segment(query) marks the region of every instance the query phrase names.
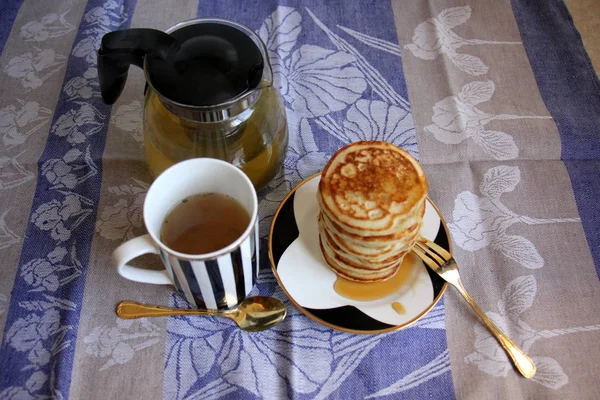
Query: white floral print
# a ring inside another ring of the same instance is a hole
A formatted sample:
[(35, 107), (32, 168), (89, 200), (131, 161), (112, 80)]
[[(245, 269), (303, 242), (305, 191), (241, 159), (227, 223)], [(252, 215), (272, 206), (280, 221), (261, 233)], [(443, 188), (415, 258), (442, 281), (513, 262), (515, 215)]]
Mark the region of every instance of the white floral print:
[(73, 189), (77, 185), (96, 175), (98, 170), (97, 167), (91, 157), (89, 146), (84, 153), (78, 149), (74, 148), (70, 150), (60, 159), (49, 159), (42, 165), (41, 172), (52, 186), (53, 189)]
[(447, 144), (458, 144), (465, 140), (470, 138), (487, 153), (496, 159), (501, 160), (513, 159), (517, 157), (519, 151), (512, 136), (503, 132), (486, 130), (485, 125), (496, 120), (533, 119), (551, 119), (551, 116), (523, 116), (504, 114), (493, 115), (482, 111), (475, 106), (481, 103), (490, 101), (495, 90), (495, 84), (491, 81), (474, 81), (465, 85), (457, 96), (449, 96), (436, 103), (433, 108), (434, 114), (432, 118), (432, 124), (425, 127), (425, 131), (434, 134), (437, 140)]
[(408, 44), (404, 47), (411, 51), (413, 55), (424, 60), (435, 60), (440, 54), (446, 56), (458, 69), (471, 75), (481, 75), (487, 73), (489, 67), (479, 58), (469, 54), (456, 52), (458, 49), (464, 46), (475, 45), (500, 45), (521, 44), (521, 42), (514, 42), (492, 41), (473, 39), (464, 39), (457, 35), (452, 29), (467, 22), (471, 15), (471, 6), (462, 6), (443, 10), (437, 17), (429, 19), (419, 24), (415, 29), (413, 39), (413, 43)]
[[(21, 271), (21, 275), (24, 279), (26, 283), (32, 287), (31, 292), (42, 291), (54, 292), (60, 287), (70, 282), (78, 277), (82, 274), (82, 266), (76, 256), (75, 249), (73, 246), (70, 256), (70, 264), (63, 263), (65, 256), (69, 253), (65, 247), (58, 246), (44, 258), (38, 258), (31, 260), (24, 265)], [(66, 271), (68, 275), (63, 274)]]
[(27, 41), (33, 41), (40, 42), (61, 36), (74, 30), (75, 26), (66, 21), (65, 17), (68, 13), (68, 11), (58, 15), (53, 13), (45, 15), (40, 21), (31, 21), (22, 26), (20, 34)]
[(23, 153), (23, 152), (12, 157), (4, 156), (0, 156), (0, 190), (10, 189), (18, 186), (30, 180), (34, 177), (34, 174), (21, 165), (18, 159)]
[(36, 371), (31, 375), (25, 383), (24, 387), (19, 386), (17, 387), (10, 387), (0, 392), (0, 398), (7, 400), (31, 400), (39, 398), (35, 393), (41, 389), (45, 385), (48, 380), (48, 378), (46, 374), (40, 371)]
[[(291, 7), (280, 6), (262, 24), (259, 34), (267, 46), (273, 67), (274, 79), (284, 97), (290, 140), (283, 171), (269, 185), (270, 193), (260, 201), (262, 218), (260, 223), (261, 235), (267, 234), (269, 221), (277, 206), (290, 189), (301, 180), (321, 170), (331, 153), (320, 150), (315, 140), (315, 129), (321, 129), (343, 145), (362, 138), (372, 140), (387, 140), (403, 147), (417, 156), (416, 136), (407, 101), (399, 95), (380, 73), (352, 46), (322, 23), (310, 10), (306, 10), (314, 22), (327, 36), (336, 50), (308, 44), (297, 45), (298, 38), (302, 31), (302, 17), (299, 11)], [(381, 100), (362, 98), (367, 88), (371, 89)]]
[(124, 6), (120, 5), (111, 0), (106, 2), (101, 6), (95, 7), (88, 11), (83, 17), (89, 28), (83, 31), (85, 37), (78, 42), (73, 48), (72, 55), (79, 58), (84, 58), (88, 64), (93, 65), (97, 64), (97, 52), (100, 47), (101, 41), (104, 34), (116, 29), (128, 19), (128, 15), (125, 11)]
[(24, 88), (29, 90), (37, 88), (52, 75), (59, 71), (65, 63), (66, 57), (55, 53), (54, 49), (42, 49), (35, 47), (36, 53), (27, 52), (19, 56), (11, 58), (8, 63), (4, 68), (4, 72), (10, 76), (19, 79)]
[(89, 33), (92, 34), (84, 38), (75, 45), (71, 54), (76, 57), (83, 58), (90, 64), (94, 64), (97, 62), (97, 58), (96, 53), (100, 47), (102, 37), (107, 31), (96, 29)]
[[(48, 294), (43, 294), (42, 299), (23, 301), (19, 303), (19, 306), (30, 312), (39, 311), (43, 311), (52, 309), (75, 310), (76, 306), (72, 301), (58, 298)], [(66, 268), (62, 268), (62, 266), (56, 267), (55, 272), (68, 271), (73, 275), (72, 271), (79, 272), (78, 277), (81, 272), (81, 264), (76, 258), (74, 250), (72, 249), (70, 259), (72, 264)], [(47, 260), (54, 265), (61, 261), (51, 257), (52, 253), (59, 255), (61, 254), (54, 251), (47, 256)], [(43, 286), (39, 286), (29, 291), (30, 292), (40, 291), (39, 292), (44, 291)], [(64, 284), (61, 277), (59, 285)]]
[(355, 141), (366, 140), (379, 140), (394, 143), (418, 157), (417, 146), (414, 133), (414, 124), (411, 114), (405, 110), (397, 106), (388, 104), (382, 101), (376, 100), (369, 101), (361, 99), (354, 104), (348, 109), (345, 120), (343, 123), (345, 135), (350, 143)]
[(120, 25), (126, 21), (128, 17), (124, 10), (124, 6), (120, 5), (116, 2), (111, 0), (105, 2), (102, 6), (94, 7), (84, 15), (84, 19), (88, 26), (94, 26), (109, 27), (113, 25)]
[[(230, 322), (216, 318), (199, 319), (184, 317), (171, 318), (167, 327), (167, 362), (165, 371), (166, 377), (176, 377), (176, 381), (164, 385), (163, 397), (176, 399), (187, 398), (210, 390), (216, 399), (244, 389), (262, 398), (285, 397), (291, 387), (296, 394), (309, 394), (312, 399), (325, 399), (333, 393), (360, 364), (363, 359), (378, 345), (385, 335), (375, 335), (357, 340), (356, 335), (333, 331), (321, 325), (313, 323), (294, 307), (288, 307), (288, 315), (285, 321), (270, 330), (254, 336), (245, 335)], [(270, 274), (260, 273), (257, 288), (259, 292), (264, 289), (266, 281), (274, 279)], [(276, 288), (274, 293), (270, 292), (261, 293), (287, 301), (281, 289)], [(177, 296), (172, 296), (173, 306), (186, 307)], [(269, 379), (264, 379), (264, 374), (271, 370)], [(300, 350), (292, 356), (291, 348)], [(204, 381), (203, 386), (197, 386), (198, 381)], [(289, 386), (293, 378), (294, 386)]]
[(84, 77), (75, 77), (70, 80), (64, 87), (63, 89), (69, 98), (69, 100), (84, 99), (89, 99), (94, 96), (99, 96), (98, 83), (96, 79), (89, 79), (89, 80)]
[[(537, 356), (532, 346), (537, 340), (568, 334), (600, 330), (600, 325), (562, 329), (544, 330), (537, 330), (526, 323), (521, 315), (530, 308), (535, 298), (537, 291), (537, 283), (534, 276), (523, 276), (515, 279), (506, 286), (501, 300), (498, 301), (498, 312), (485, 312), (503, 331), (508, 333), (518, 346), (531, 356), (538, 370), (532, 380), (550, 389), (557, 390), (568, 383), (568, 377), (558, 362), (553, 358), (545, 356)], [(483, 325), (478, 324), (474, 326), (475, 334), (474, 352), (465, 357), (466, 362), (477, 366), (482, 372), (497, 377), (506, 377), (513, 368), (508, 358), (495, 339)]]
[(43, 340), (47, 339), (51, 335), (55, 333), (62, 328), (60, 324), (60, 315), (57, 310), (50, 309), (46, 311), (43, 315), (31, 314), (25, 317), (19, 319), (10, 327), (6, 333), (5, 342), (18, 351), (27, 351), (34, 350), (34, 352), (30, 352), (30, 358), (43, 359), (47, 363), (49, 359), (49, 355), (45, 350), (43, 356), (40, 356), (41, 350), (37, 350), (37, 345)]
[(383, 100), (395, 105), (397, 105), (407, 110), (410, 110), (410, 106), (407, 100), (400, 95), (396, 91), (387, 81), (378, 70), (374, 68), (360, 52), (356, 48), (352, 46), (344, 39), (332, 31), (307, 8), (307, 12), (311, 17), (317, 26), (323, 30), (332, 43), (338, 50), (346, 52), (353, 55), (356, 59), (355, 65), (364, 75), (366, 81), (373, 91)]
[[(20, 241), (20, 237), (10, 229), (6, 221), (6, 217), (10, 210), (11, 209), (6, 209), (0, 216), (0, 250), (7, 248), (12, 245), (17, 243)], [(0, 295), (0, 304), (1, 300), (2, 295)], [(1, 310), (1, 303), (0, 308)]]
[[(0, 399), (9, 396), (19, 399), (26, 394), (30, 395), (39, 389), (47, 380), (46, 374), (39, 370), (70, 345), (70, 340), (66, 339), (66, 335), (73, 327), (61, 324), (60, 309), (72, 311), (77, 307), (72, 301), (58, 298), (44, 293), (39, 298), (18, 302), (19, 306), (29, 312), (24, 316), (13, 322), (6, 332), (5, 343), (17, 351), (26, 353), (28, 363), (20, 371), (35, 370), (23, 387), (15, 387), (7, 388), (0, 395)], [(26, 263), (20, 271), (25, 283), (30, 287), (29, 292), (56, 292), (60, 287), (81, 276), (83, 268), (76, 255), (76, 249), (74, 245), (70, 252), (64, 247), (58, 246), (42, 259), (36, 258)], [(60, 393), (53, 387), (49, 389), (59, 397)], [(54, 371), (52, 371), (50, 381), (54, 380)], [(30, 398), (39, 398), (36, 394)], [(68, 262), (64, 261), (69, 254)]]
[(54, 270), (53, 265), (45, 259), (35, 259), (24, 265), (21, 274), (27, 283), (34, 287), (41, 287), (49, 291), (56, 291), (59, 286), (59, 281), (57, 275), (53, 274)]
[(120, 105), (111, 117), (111, 122), (118, 127), (118, 128), (131, 133), (135, 141), (143, 145), (143, 137), (142, 133), (143, 125), (143, 110), (140, 101), (135, 100), (126, 105)]
[(391, 385), (377, 392), (365, 397), (365, 399), (387, 396), (404, 392), (429, 380), (450, 371), (450, 363), (449, 350), (446, 349), (431, 361), (422, 367), (415, 370)]
[[(167, 376), (177, 376), (176, 384), (165, 385), (163, 397), (175, 399), (186, 398), (195, 392), (189, 391), (195, 383), (216, 369), (218, 378), (198, 392), (214, 386), (219, 386), (219, 397), (242, 388), (262, 398), (279, 397), (287, 393), (288, 382), (293, 378), (295, 391), (299, 393), (314, 393), (318, 399), (323, 391), (333, 391), (344, 381), (337, 378), (341, 372), (331, 367), (335, 357), (345, 359), (339, 367), (350, 373), (357, 367), (361, 359), (380, 341), (381, 337), (364, 340), (358, 348), (347, 345), (354, 341), (352, 335), (337, 334), (325, 327), (315, 324), (305, 328), (306, 318), (298, 311), (290, 307), (290, 313), (284, 322), (258, 336), (246, 335), (231, 323), (218, 318), (202, 319), (175, 317), (170, 319), (167, 329), (167, 363), (165, 369)], [(248, 374), (249, 371), (264, 371), (279, 367), (280, 374), (272, 374), (270, 379), (258, 379), (257, 372)], [(298, 318), (304, 319), (302, 331), (292, 330)], [(289, 346), (303, 350), (292, 358), (290, 351), (282, 349)], [(186, 307), (178, 297), (173, 296), (174, 306)], [(334, 347), (331, 343), (333, 334), (340, 336)], [(275, 296), (283, 298), (283, 294), (279, 289)]]
[(273, 68), (273, 79), (280, 89), (289, 110), (288, 114), (296, 114), (298, 118), (307, 117), (313, 118), (344, 109), (351, 103), (359, 98), (366, 88), (366, 83), (362, 73), (355, 67), (351, 65), (355, 58), (348, 53), (330, 50), (318, 46), (304, 45), (292, 52), (300, 32), (302, 19), (299, 13), (293, 8), (281, 6), (264, 22), (258, 33), (268, 46)]
[(42, 231), (50, 231), (50, 234), (53, 239), (60, 242), (68, 240), (71, 236), (72, 232), (93, 211), (93, 202), (90, 200), (76, 193), (64, 193), (64, 197), (62, 201), (56, 200), (52, 200), (41, 205), (32, 213), (31, 221)]
[(102, 129), (104, 125), (102, 121), (105, 117), (92, 105), (85, 103), (75, 102), (80, 108), (72, 108), (60, 116), (52, 127), (51, 132), (61, 137), (66, 137), (67, 141), (72, 144), (84, 143), (88, 136), (91, 136)]
[(119, 197), (116, 203), (111, 206), (106, 206), (101, 212), (96, 225), (96, 230), (102, 237), (113, 240), (128, 240), (142, 233), (143, 224), (142, 207), (149, 184), (133, 178), (134, 184), (125, 184), (108, 188), (109, 192)]
[(448, 224), (454, 242), (465, 250), (473, 252), (491, 245), (494, 250), (498, 251), (506, 257), (526, 268), (535, 269), (544, 267), (544, 260), (538, 252), (532, 242), (522, 236), (512, 235), (507, 233), (508, 228), (517, 223), (524, 223), (530, 225), (559, 223), (566, 222), (579, 222), (580, 218), (559, 218), (541, 219), (517, 214), (510, 210), (501, 202), (500, 197), (504, 193), (513, 191), (521, 180), (519, 167), (502, 165), (488, 170), (485, 174), (479, 189), (483, 197), (478, 196), (468, 191), (461, 192), (455, 200), (452, 223)]
[(337, 26), (342, 30), (361, 42), (367, 45), (376, 49), (384, 51), (394, 55), (401, 56), (401, 52), (400, 48), (398, 44), (394, 43), (381, 39), (365, 34), (343, 26)]
[(103, 370), (113, 366), (125, 364), (133, 358), (136, 352), (143, 349), (151, 346), (159, 341), (160, 331), (159, 327), (146, 318), (135, 320), (125, 320), (117, 318), (114, 326), (103, 325), (95, 327), (83, 340), (86, 345), (85, 350), (87, 354), (99, 358), (103, 358), (107, 359), (106, 363), (99, 369)]
[[(343, 128), (330, 116), (322, 117), (316, 120), (317, 125), (342, 142), (349, 144), (355, 141), (366, 140), (381, 140), (396, 144), (418, 158), (419, 154), (414, 129), (414, 124), (411, 113), (402, 108), (382, 101), (361, 99), (349, 108), (343, 123)], [(301, 131), (299, 136), (304, 140), (305, 134)]]
[(342, 110), (358, 99), (366, 88), (366, 83), (361, 72), (350, 64), (356, 60), (352, 55), (338, 51), (328, 50), (317, 46), (303, 45), (286, 60), (281, 71), (276, 73), (275, 77), (279, 82), (282, 94), (292, 110), (302, 116), (311, 117), (323, 116), (329, 113)]
[(259, 30), (259, 35), (264, 42), (267, 48), (270, 52), (270, 57), (274, 59), (273, 64), (277, 65), (277, 61), (287, 58), (289, 54), (295, 45), (298, 37), (302, 30), (301, 26), (302, 20), (301, 14), (292, 7), (279, 6), (264, 22)]
[[(119, 28), (128, 18), (125, 8), (114, 1), (110, 0), (99, 7), (94, 7), (85, 14), (80, 25), (82, 29), (74, 46), (72, 55), (78, 59), (76, 68), (70, 66), (61, 96), (64, 106), (57, 109), (61, 112), (50, 129), (54, 140), (68, 145), (63, 154), (54, 154), (49, 158), (43, 158), (40, 168), (41, 185), (47, 190), (40, 201), (37, 197), (30, 221), (39, 231), (33, 235), (42, 235), (40, 243), (22, 254), (30, 254), (17, 271), (17, 278), (26, 295), (13, 301), (20, 309), (21, 318), (11, 321), (6, 329), (5, 346), (14, 360), (22, 359), (16, 365), (29, 375), (19, 378), (18, 386), (8, 387), (0, 393), (0, 398), (24, 399), (29, 398), (64, 398), (57, 386), (55, 372), (58, 365), (53, 362), (62, 351), (71, 347), (76, 335), (75, 328), (60, 321), (71, 321), (76, 312), (77, 304), (63, 297), (77, 289), (72, 282), (81, 282), (83, 267), (77, 256), (78, 249), (88, 247), (88, 241), (78, 236), (76, 230), (94, 210), (94, 201), (84, 196), (78, 186), (97, 175), (98, 169), (90, 155), (101, 149), (90, 147), (98, 144), (81, 145), (105, 126), (105, 116), (95, 105), (99, 99), (96, 63), (96, 52), (103, 34)], [(29, 50), (9, 60), (2, 67), (3, 72), (15, 79), (28, 91), (38, 88), (51, 76), (62, 70), (66, 63), (66, 57), (52, 50), (52, 39), (76, 30), (66, 19), (67, 13), (51, 12), (38, 20), (25, 23), (18, 32), (23, 40), (31, 44)], [(21, 100), (0, 110), (0, 135), (6, 150), (25, 144), (27, 137), (48, 124), (52, 112), (41, 105), (39, 100), (25, 102)], [(35, 176), (21, 164), (22, 151), (0, 156), (0, 190), (12, 188), (26, 182)], [(22, 240), (8, 226), (7, 216), (8, 210), (4, 210), (0, 221), (0, 250)]]
[(41, 106), (37, 101), (25, 101), (17, 99), (20, 108), (14, 105), (10, 105), (5, 107), (0, 110), (0, 135), (2, 135), (2, 140), (5, 146), (11, 147), (23, 144), (29, 136), (44, 126), (45, 126), (51, 115), (51, 110)]
[(83, 77), (88, 80), (94, 81), (97, 80), (98, 76), (97, 68), (95, 67), (89, 67), (84, 73)]
[[(331, 41), (332, 48), (299, 42), (302, 34), (303, 14), (291, 7), (279, 6), (263, 23), (259, 32), (267, 47), (273, 64), (274, 80), (283, 94), (290, 135), (290, 143), (282, 171), (270, 182), (268, 190), (260, 197), (261, 236), (266, 235), (272, 214), (283, 198), (296, 183), (320, 171), (331, 155), (334, 146), (322, 145), (324, 141), (333, 140), (337, 146), (361, 139), (389, 140), (416, 154), (416, 136), (407, 101), (401, 97), (378, 71), (355, 48), (328, 28), (307, 8), (306, 13), (312, 17), (303, 23), (315, 23)], [(170, 318), (167, 330), (167, 357), (163, 397), (176, 399), (187, 398), (222, 398), (249, 393), (262, 398), (305, 396), (315, 399), (331, 397), (386, 335), (377, 335), (358, 339), (355, 335), (336, 332), (310, 321), (294, 307), (290, 307), (285, 321), (268, 331), (251, 337), (240, 333), (231, 322), (210, 318), (202, 320), (182, 317)], [(118, 220), (123, 228), (111, 230), (115, 240), (122, 238), (135, 223), (126, 222), (131, 214), (131, 195), (120, 195), (128, 200), (106, 208), (107, 213), (99, 219), (97, 230), (101, 221)], [(275, 282), (267, 272), (260, 274), (256, 290), (285, 300), (283, 293), (276, 287), (274, 293), (268, 289)], [(439, 317), (422, 327), (440, 327)], [(291, 346), (301, 351), (291, 357), (285, 346)], [(173, 297), (173, 306), (185, 306), (178, 297)], [(316, 130), (326, 133), (317, 144)], [(406, 376), (415, 386), (430, 379), (425, 378), (415, 384), (412, 376)], [(435, 377), (439, 368), (432, 365), (430, 377)], [(447, 354), (441, 354), (442, 364), (448, 360)], [(271, 279), (268, 286), (263, 281), (267, 276)], [(130, 129), (140, 124), (132, 123)]]

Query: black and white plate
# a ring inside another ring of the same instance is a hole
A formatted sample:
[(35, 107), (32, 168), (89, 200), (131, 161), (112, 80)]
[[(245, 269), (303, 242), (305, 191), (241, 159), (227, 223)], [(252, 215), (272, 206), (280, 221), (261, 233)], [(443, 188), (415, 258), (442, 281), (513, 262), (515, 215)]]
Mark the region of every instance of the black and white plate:
[[(416, 257), (409, 258), (414, 263), (410, 286), (384, 298), (371, 301), (357, 301), (341, 296), (333, 289), (337, 276), (323, 261), (318, 240), (317, 218), (319, 211), (316, 194), (321, 174), (317, 174), (303, 181), (290, 192), (282, 202), (274, 216), (269, 235), (269, 256), (275, 276), (281, 287), (292, 302), (305, 314), (312, 319), (335, 329), (355, 333), (381, 333), (401, 329), (418, 320), (431, 310), (441, 298), (447, 287), (447, 283), (429, 269)], [(420, 235), (433, 241), (450, 251), (447, 228), (435, 205), (428, 198), (422, 227)], [(405, 312), (400, 314), (391, 307), (394, 302), (402, 303)]]

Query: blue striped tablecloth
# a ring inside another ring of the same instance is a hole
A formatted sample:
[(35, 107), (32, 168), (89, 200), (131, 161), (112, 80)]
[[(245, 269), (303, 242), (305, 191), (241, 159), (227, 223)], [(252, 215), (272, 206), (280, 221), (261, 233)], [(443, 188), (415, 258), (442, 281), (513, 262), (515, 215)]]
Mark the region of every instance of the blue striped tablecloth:
[[(565, 5), (560, 0), (538, 1), (516, 0), (362, 1), (270, 0), (266, 1), (50, 0), (4, 0), (0, 12), (0, 318), (0, 399), (97, 399), (340, 398), (599, 398), (600, 270), (600, 85)], [(266, 254), (266, 237), (271, 218), (280, 201), (299, 181), (316, 173), (339, 147), (358, 140), (386, 140), (401, 146), (421, 160), (428, 174), (432, 197), (449, 224), (464, 282), (491, 317), (535, 359), (539, 371), (533, 380), (520, 379), (501, 350), (453, 290), (424, 319), (402, 331), (380, 335), (356, 335), (335, 331), (310, 320), (289, 303), (289, 318), (271, 330), (250, 336), (226, 320), (179, 317), (122, 321), (113, 314), (117, 301), (128, 299), (185, 307), (171, 289), (123, 281), (110, 264), (110, 253), (120, 242), (144, 233), (141, 206), (151, 179), (146, 169), (141, 128), (143, 77), (141, 71), (131, 71), (125, 92), (113, 107), (102, 103), (97, 80), (96, 52), (103, 33), (131, 27), (165, 28), (195, 16), (232, 19), (255, 29), (267, 44), (274, 67), (274, 78), (284, 98), (290, 132), (290, 145), (282, 172), (259, 194), (262, 239), (261, 273), (255, 292), (286, 299), (271, 273)]]

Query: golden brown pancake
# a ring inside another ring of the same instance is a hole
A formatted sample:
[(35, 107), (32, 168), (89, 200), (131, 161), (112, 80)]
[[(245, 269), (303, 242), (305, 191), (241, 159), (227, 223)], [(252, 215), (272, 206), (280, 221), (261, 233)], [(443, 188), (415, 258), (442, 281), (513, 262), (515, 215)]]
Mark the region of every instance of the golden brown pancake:
[(334, 232), (346, 241), (355, 244), (366, 247), (396, 246), (401, 244), (402, 241), (409, 241), (411, 234), (419, 231), (424, 213), (425, 209), (424, 201), (417, 214), (413, 217), (406, 220), (408, 227), (402, 226), (401, 230), (393, 234), (383, 235), (370, 235), (366, 236), (350, 232), (342, 226), (322, 212), (321, 215), (328, 230)]
[[(339, 248), (340, 254), (344, 254), (351, 259), (357, 259), (363, 262), (367, 263), (371, 262), (375, 263), (384, 262), (393, 258), (402, 256), (406, 251), (406, 247), (412, 243), (408, 243), (402, 242), (397, 245), (384, 245), (376, 247), (365, 247), (353, 242), (349, 242), (340, 237), (335, 231), (329, 229), (324, 219), (320, 215), (318, 222), (319, 228), (319, 232), (325, 231), (327, 236), (328, 240), (332, 242)], [(416, 239), (416, 235), (411, 240)]]
[(382, 281), (391, 278), (396, 273), (401, 261), (399, 260), (398, 264), (386, 269), (377, 271), (377, 270), (365, 273), (350, 266), (344, 265), (343, 261), (339, 260), (334, 254), (332, 260), (331, 253), (324, 246), (322, 241), (320, 239), (320, 245), (323, 257), (328, 266), (337, 274), (349, 280), (368, 283), (369, 282), (373, 282)]
[(400, 266), (403, 258), (412, 248), (421, 228), (425, 207), (427, 184), (422, 168), (407, 152), (389, 143), (376, 141), (363, 141), (346, 146), (333, 155), (322, 173), (317, 198), (321, 211), (318, 222), (320, 247), (325, 261), (336, 273), (348, 279), (364, 282), (374, 282), (389, 278), (395, 274)]
[(319, 230), (320, 237), (327, 246), (346, 263), (356, 268), (368, 270), (378, 270), (389, 267), (397, 263), (398, 259), (407, 253), (404, 249), (401, 252), (392, 254), (382, 254), (379, 260), (367, 259), (355, 255), (339, 246), (329, 233), (321, 226)]
[(427, 194), (427, 183), (424, 172), (415, 159), (407, 152), (389, 143), (377, 141), (364, 141), (351, 144), (337, 151), (324, 168), (319, 185), (319, 201), (323, 212), (329, 217), (337, 221), (351, 232), (367, 236), (368, 234), (383, 235), (395, 233), (410, 215), (413, 208), (420, 206)]

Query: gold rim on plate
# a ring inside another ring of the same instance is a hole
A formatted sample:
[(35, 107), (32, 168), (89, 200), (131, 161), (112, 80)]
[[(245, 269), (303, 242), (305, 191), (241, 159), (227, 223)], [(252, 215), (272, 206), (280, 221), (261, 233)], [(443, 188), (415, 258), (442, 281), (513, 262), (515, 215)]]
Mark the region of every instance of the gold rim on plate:
[[(268, 255), (272, 270), (279, 285), (289, 300), (304, 314), (311, 319), (330, 328), (345, 332), (357, 334), (377, 334), (397, 331), (405, 328), (416, 322), (428, 313), (437, 304), (444, 294), (448, 286), (448, 282), (444, 282), (440, 291), (431, 304), (422, 312), (414, 318), (402, 324), (388, 328), (376, 330), (368, 330), (370, 331), (350, 329), (335, 325), (316, 316), (297, 303), (284, 286), (278, 274), (272, 251), (272, 243), (274, 226), (281, 209), (292, 194), (296, 192), (299, 188), (309, 181), (322, 174), (319, 172), (303, 180), (290, 191), (280, 203), (273, 217), (269, 231), (268, 244)], [(437, 207), (429, 197), (427, 198), (439, 216), (448, 239), (449, 252), (452, 253), (452, 244), (450, 238), (450, 234), (445, 220)]]

